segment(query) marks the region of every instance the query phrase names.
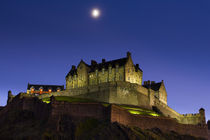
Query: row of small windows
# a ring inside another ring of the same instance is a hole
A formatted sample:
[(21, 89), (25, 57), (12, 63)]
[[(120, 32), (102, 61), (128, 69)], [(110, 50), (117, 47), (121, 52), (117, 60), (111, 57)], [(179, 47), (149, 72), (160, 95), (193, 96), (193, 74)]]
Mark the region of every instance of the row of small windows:
[(130, 73), (131, 71), (131, 73), (135, 71), (132, 69), (128, 69), (127, 72)]
[[(36, 89), (33, 87), (32, 87), (30, 89), (31, 93), (35, 92), (36, 91), (38, 90), (34, 90)], [(43, 87), (40, 87), (38, 91), (39, 91), (40, 93), (43, 92)], [(58, 92), (62, 90), (58, 87), (56, 91)], [(51, 93), (52, 91), (51, 87), (50, 89), (49, 87), (48, 92)], [(45, 92), (46, 92), (46, 91), (45, 90)]]
[[(70, 83), (72, 80), (76, 80), (77, 78), (77, 76), (75, 75), (71, 78), (69, 78)], [(84, 80), (84, 77), (82, 75), (78, 77), (80, 81), (81, 80)], [(90, 74), (89, 77), (91, 78), (95, 75), (92, 74)], [(96, 72), (96, 76), (98, 76), (98, 72)], [(104, 72), (101, 73), (104, 74)], [(111, 74), (110, 72), (109, 74)]]
[[(135, 79), (132, 79), (129, 77), (128, 76), (128, 81), (133, 81)], [(120, 74), (119, 76), (119, 80), (122, 80), (122, 76)], [(80, 75), (79, 80), (83, 80), (83, 77), (81, 76)], [(88, 76), (91, 78), (93, 78), (93, 74), (92, 74)], [(72, 79), (70, 77), (69, 79), (70, 83)], [(113, 77), (113, 81), (115, 78), (116, 77)], [(73, 79), (76, 80), (76, 77)], [(136, 81), (137, 82), (138, 82), (137, 78)], [(141, 77), (140, 75), (139, 77)], [(107, 78), (108, 80), (108, 77)]]
[[(98, 82), (100, 83), (105, 82), (118, 80), (122, 81), (123, 79), (123, 78), (121, 75), (119, 75), (117, 80), (117, 77), (113, 77), (111, 78), (107, 77), (102, 79), (100, 78), (98, 78)], [(90, 85), (92, 83), (96, 83), (97, 81), (97, 79), (89, 79)], [(104, 80), (103, 81), (103, 79), (104, 79)]]

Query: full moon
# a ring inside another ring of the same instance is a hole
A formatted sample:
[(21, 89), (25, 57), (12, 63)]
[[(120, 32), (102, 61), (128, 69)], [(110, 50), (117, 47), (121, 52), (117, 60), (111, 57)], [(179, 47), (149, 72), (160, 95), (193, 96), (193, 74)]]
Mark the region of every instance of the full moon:
[(91, 13), (92, 15), (92, 17), (97, 18), (100, 16), (100, 10), (98, 9), (93, 9)]

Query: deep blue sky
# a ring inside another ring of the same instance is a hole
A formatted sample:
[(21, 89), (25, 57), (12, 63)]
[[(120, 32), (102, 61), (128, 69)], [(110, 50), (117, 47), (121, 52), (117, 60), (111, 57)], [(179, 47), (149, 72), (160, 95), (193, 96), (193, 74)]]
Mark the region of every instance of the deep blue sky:
[[(65, 84), (65, 76), (68, 72), (72, 64), (77, 65), (82, 58), (89, 64), (91, 59), (99, 61), (103, 58), (110, 60), (126, 56), (127, 51), (131, 52), (135, 63), (139, 63), (144, 72), (143, 75), (143, 80), (152, 80), (159, 81), (164, 80), (168, 95), (168, 105), (180, 113), (195, 113), (203, 106), (206, 110), (206, 117), (210, 119), (210, 60), (210, 0), (173, 0), (175, 1), (165, 0), (64, 0), (60, 1), (48, 0), (1, 0), (0, 3), (0, 99), (0, 105), (6, 105), (7, 91), (10, 90), (15, 94), (26, 90), (27, 82), (38, 84)], [(102, 16), (98, 19), (91, 18), (90, 13), (91, 9), (96, 7), (100, 9)]]

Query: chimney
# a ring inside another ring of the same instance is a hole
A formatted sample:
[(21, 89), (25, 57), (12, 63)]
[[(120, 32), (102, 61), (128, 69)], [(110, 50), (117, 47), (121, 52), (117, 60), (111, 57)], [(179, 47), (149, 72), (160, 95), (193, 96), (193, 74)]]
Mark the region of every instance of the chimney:
[(139, 68), (139, 64), (136, 64), (136, 68)]
[(127, 54), (127, 58), (132, 56), (131, 55), (131, 54), (128, 50)]
[(91, 65), (96, 65), (98, 63), (94, 60), (91, 60)]
[(75, 70), (76, 68), (76, 66), (74, 65), (72, 65), (72, 70)]
[(102, 59), (102, 63), (105, 63), (106, 60), (104, 59)]

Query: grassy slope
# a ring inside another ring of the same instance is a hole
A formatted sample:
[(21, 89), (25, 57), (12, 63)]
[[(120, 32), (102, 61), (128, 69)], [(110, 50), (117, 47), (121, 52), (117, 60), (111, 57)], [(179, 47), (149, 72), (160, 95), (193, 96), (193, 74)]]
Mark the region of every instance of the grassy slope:
[[(159, 116), (161, 115), (155, 112), (155, 111), (143, 109), (141, 108), (128, 106), (126, 105), (117, 105), (120, 107), (126, 109), (129, 113), (139, 115), (157, 116)], [(98, 102), (96, 101), (95, 101), (88, 99), (77, 98), (65, 96), (57, 96), (54, 98), (58, 101), (74, 102), (83, 102), (81, 103), (88, 102)], [(48, 103), (50, 103), (50, 98), (43, 98), (42, 101)], [(102, 103), (102, 105), (104, 105), (106, 107), (110, 105), (111, 104), (106, 103)]]

